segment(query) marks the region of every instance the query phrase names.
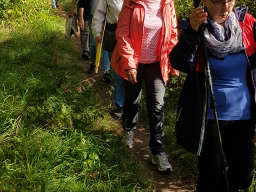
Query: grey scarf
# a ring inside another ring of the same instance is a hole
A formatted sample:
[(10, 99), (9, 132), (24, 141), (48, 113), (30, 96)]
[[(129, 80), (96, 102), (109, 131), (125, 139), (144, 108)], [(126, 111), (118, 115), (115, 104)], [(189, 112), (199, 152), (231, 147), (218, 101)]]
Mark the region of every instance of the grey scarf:
[(224, 27), (219, 25), (215, 22), (209, 18), (208, 17), (208, 21), (211, 25), (213, 29), (214, 33), (214, 34), (210, 33), (207, 27), (205, 29), (204, 33), (206, 40), (206, 44), (208, 51), (216, 57), (219, 58), (223, 58), (229, 54), (232, 53), (236, 53), (241, 51), (244, 50), (243, 44), (242, 41), (242, 34), (241, 29), (234, 13), (232, 12), (231, 12), (228, 18), (225, 22), (225, 23)]

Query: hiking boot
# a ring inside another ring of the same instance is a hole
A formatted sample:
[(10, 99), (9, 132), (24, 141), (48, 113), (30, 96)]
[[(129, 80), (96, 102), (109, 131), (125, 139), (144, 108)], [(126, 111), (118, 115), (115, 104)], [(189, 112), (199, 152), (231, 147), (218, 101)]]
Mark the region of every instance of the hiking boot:
[(88, 68), (87, 74), (93, 74), (95, 71), (95, 66), (96, 68), (95, 63), (91, 63), (90, 66), (89, 70)]
[(119, 118), (121, 118), (122, 114), (122, 107), (121, 107), (118, 105), (116, 105), (116, 111), (114, 113), (115, 116)]
[(82, 56), (83, 59), (88, 60), (89, 60), (90, 56), (89, 51), (83, 51)]
[(152, 162), (154, 165), (158, 165), (158, 170), (160, 171), (164, 171), (168, 172), (172, 171), (172, 167), (169, 162), (168, 159), (167, 155), (163, 152), (157, 155), (152, 155)]
[(108, 83), (106, 84), (110, 84), (112, 79), (112, 76), (110, 75), (108, 70), (106, 70), (103, 75), (103, 82)]
[(123, 133), (125, 142), (126, 142), (127, 147), (131, 149), (133, 146), (133, 131), (128, 131), (128, 132), (124, 130)]

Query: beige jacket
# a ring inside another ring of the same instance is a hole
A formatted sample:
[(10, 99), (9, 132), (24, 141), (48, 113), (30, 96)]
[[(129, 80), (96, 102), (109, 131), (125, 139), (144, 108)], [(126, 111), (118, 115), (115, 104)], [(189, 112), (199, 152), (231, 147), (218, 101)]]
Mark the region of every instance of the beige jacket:
[[(118, 17), (122, 7), (123, 3), (124, 0), (98, 0), (93, 17), (92, 22), (92, 31), (94, 38), (99, 37), (102, 30), (102, 26), (104, 22), (105, 16), (107, 12), (107, 23), (108, 23), (112, 24), (117, 23)], [(109, 5), (109, 9), (108, 14), (107, 11), (107, 5)]]

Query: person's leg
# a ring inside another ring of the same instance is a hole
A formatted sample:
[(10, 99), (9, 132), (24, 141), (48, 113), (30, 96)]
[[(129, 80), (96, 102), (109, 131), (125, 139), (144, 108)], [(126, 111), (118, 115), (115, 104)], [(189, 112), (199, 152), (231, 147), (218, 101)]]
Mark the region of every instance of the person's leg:
[(90, 58), (90, 62), (95, 63), (95, 61), (97, 49), (94, 37), (93, 37), (91, 25), (92, 23), (92, 16), (88, 16), (88, 23), (89, 29), (90, 45), (90, 52), (91, 56)]
[(97, 49), (94, 37), (93, 37), (91, 25), (92, 23), (92, 16), (88, 16), (88, 21), (89, 29), (90, 35), (89, 33), (90, 41), (90, 60), (91, 64), (89, 70), (88, 69), (87, 73), (90, 74), (94, 73), (95, 69), (95, 62)]
[(56, 4), (55, 0), (52, 0), (52, 8), (55, 9), (56, 8)]
[[(80, 27), (80, 38), (82, 53), (82, 58), (86, 59), (87, 61), (89, 58), (89, 28), (88, 21), (87, 19), (84, 23), (84, 29), (83, 31)], [(79, 7), (77, 3), (77, 13), (79, 16)]]
[(172, 171), (172, 167), (169, 162), (166, 154), (165, 153), (163, 144), (164, 138), (164, 112), (163, 108), (164, 106), (164, 102), (165, 88), (166, 84), (163, 80), (159, 62), (151, 64), (144, 64), (147, 66), (147, 70), (145, 70), (144, 79), (145, 83), (146, 95), (146, 102), (148, 111), (150, 131), (150, 148), (152, 155), (152, 163), (158, 166), (158, 171)]
[(109, 57), (109, 52), (105, 50), (101, 49), (103, 50), (102, 55), (103, 53), (103, 68), (105, 71), (109, 71), (110, 69), (110, 58), (112, 57)]
[(150, 149), (153, 155), (156, 155), (162, 152), (164, 152), (163, 139), (164, 141), (164, 105), (165, 85), (166, 85), (164, 81), (163, 80), (159, 63), (155, 63), (153, 64), (144, 64), (149, 66), (148, 67), (146, 71), (144, 76), (146, 92), (146, 101), (148, 112), (149, 117), (150, 135)]
[(133, 146), (133, 133), (136, 128), (136, 124), (138, 119), (138, 109), (141, 97), (141, 86), (142, 82), (141, 81), (136, 83), (137, 84), (133, 84), (128, 81), (124, 79), (125, 98), (124, 101), (124, 108), (122, 116), (122, 123), (124, 131), (125, 138), (127, 147), (130, 148), (134, 147)]
[[(119, 117), (121, 117), (122, 113), (122, 109), (124, 101), (124, 87), (123, 78), (120, 76), (119, 76), (112, 68), (111, 73), (113, 77), (114, 83), (114, 88), (113, 95), (116, 107), (116, 110), (115, 115)], [(112, 52), (108, 52), (109, 56), (109, 60), (111, 60), (112, 54)]]
[(114, 71), (113, 74), (114, 72), (114, 96), (115, 102), (119, 107), (123, 107), (124, 99), (124, 89), (123, 78)]
[[(220, 151), (219, 139), (217, 130), (215, 125), (215, 121), (213, 120), (208, 120), (207, 130), (206, 135), (205, 142), (203, 150), (202, 155), (198, 157), (198, 168), (199, 174), (197, 182), (196, 192), (219, 192), (220, 190), (221, 181), (223, 180), (223, 166), (222, 157)], [(225, 126), (225, 123), (219, 122), (219, 126), (221, 127)]]
[(110, 62), (109, 62), (111, 58), (112, 54), (111, 52), (106, 52), (108, 51), (103, 50), (103, 67), (104, 71), (103, 76), (103, 82), (110, 84), (112, 81), (112, 74), (110, 74)]
[(123, 112), (122, 117), (122, 122), (123, 128), (126, 134), (126, 138), (127, 146), (132, 149), (132, 144), (133, 132), (136, 128), (136, 124), (138, 119), (138, 110), (141, 97), (142, 77), (143, 77), (144, 69), (139, 63), (137, 70), (137, 83), (133, 84), (126, 80), (125, 79), (123, 80), (125, 93), (124, 100)]
[[(228, 176), (229, 187), (231, 191), (237, 191), (240, 189), (245, 189), (249, 187), (252, 181), (254, 168), (254, 124), (253, 120), (239, 121), (219, 121), (220, 130), (222, 141), (223, 150), (226, 157), (229, 165)], [(199, 173), (196, 192), (203, 192), (207, 191), (212, 192), (225, 192), (225, 182), (223, 174), (223, 162), (222, 157), (220, 151), (220, 147), (218, 133), (215, 125), (214, 120), (208, 120), (207, 130), (205, 143), (202, 155), (199, 159), (198, 167)]]
[(237, 120), (239, 121), (234, 121), (229, 124), (227, 131), (227, 135), (226, 142), (224, 146), (224, 152), (226, 155), (229, 166), (228, 175), (229, 186), (231, 191), (234, 191), (248, 188), (251, 184), (253, 178), (254, 166), (254, 141), (255, 125), (253, 120)]
[(135, 84), (133, 84), (126, 80), (124, 80), (125, 97), (124, 102), (124, 110), (122, 118), (123, 122), (123, 127), (127, 132), (132, 131), (136, 129), (136, 125), (138, 118), (138, 110), (141, 97), (141, 89), (142, 81), (140, 81)]

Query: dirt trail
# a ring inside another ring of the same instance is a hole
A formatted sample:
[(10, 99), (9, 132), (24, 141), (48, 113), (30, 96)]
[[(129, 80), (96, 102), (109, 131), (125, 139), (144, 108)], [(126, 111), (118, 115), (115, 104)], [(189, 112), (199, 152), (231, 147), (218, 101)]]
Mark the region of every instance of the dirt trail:
[[(186, 173), (179, 168), (179, 162), (175, 161), (169, 156), (169, 160), (173, 167), (174, 171), (171, 173), (162, 173), (158, 171), (156, 166), (151, 163), (149, 145), (149, 129), (147, 123), (139, 121), (137, 126), (137, 130), (135, 132), (134, 146), (131, 150), (134, 157), (142, 166), (146, 174), (152, 183), (154, 187), (154, 192), (191, 192), (195, 190), (194, 178), (188, 178)], [(99, 73), (90, 75), (86, 73), (89, 67), (89, 61), (81, 60), (81, 63), (84, 67), (84, 79), (92, 79), (93, 86), (97, 91), (97, 98), (100, 102), (102, 106), (107, 106), (110, 102), (114, 103), (110, 93), (111, 89), (111, 85), (106, 84), (102, 81), (102, 77), (103, 71), (99, 69)], [(79, 34), (78, 32), (78, 36), (76, 39), (74, 36), (70, 39), (75, 42), (79, 57), (81, 57), (81, 50)], [(59, 8), (58, 13), (62, 18), (65, 18), (66, 13)], [(119, 129), (122, 130), (121, 123)]]

